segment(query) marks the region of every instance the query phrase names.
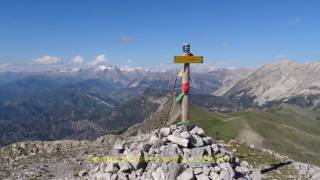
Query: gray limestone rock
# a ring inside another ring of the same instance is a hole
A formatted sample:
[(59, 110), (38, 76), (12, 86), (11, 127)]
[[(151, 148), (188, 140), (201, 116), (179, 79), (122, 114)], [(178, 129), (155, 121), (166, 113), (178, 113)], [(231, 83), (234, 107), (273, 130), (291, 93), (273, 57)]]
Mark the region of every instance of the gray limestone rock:
[(189, 165), (192, 167), (200, 167), (208, 165), (207, 162), (203, 161), (206, 159), (204, 159), (205, 149), (201, 147), (200, 148), (196, 148), (190, 149), (190, 154), (188, 158)]
[(119, 171), (122, 172), (126, 172), (132, 170), (132, 168), (133, 168), (129, 162), (119, 162), (119, 167), (120, 167)]
[(143, 151), (148, 152), (151, 146), (149, 143), (143, 143), (139, 145), (139, 150)]
[(205, 131), (201, 128), (197, 126), (196, 126), (189, 132), (192, 134), (201, 135), (199, 136), (204, 136), (205, 135)]
[(97, 166), (94, 168), (93, 167), (92, 173), (95, 173), (99, 171), (100, 170), (100, 166), (99, 165)]
[(180, 174), (177, 178), (177, 180), (193, 180), (194, 178), (194, 174), (193, 169), (189, 168), (187, 169)]
[(210, 145), (204, 147), (206, 152), (208, 156), (212, 156), (213, 154), (212, 150)]
[(220, 148), (219, 151), (219, 153), (215, 154), (216, 159), (217, 158), (224, 157), (226, 155), (226, 151), (224, 149)]
[(177, 127), (174, 123), (173, 125), (170, 125), (170, 129), (173, 131), (177, 129)]
[(199, 180), (209, 180), (211, 179), (207, 176), (203, 174), (198, 174), (200, 175), (196, 175), (196, 179)]
[(203, 174), (209, 176), (210, 172), (211, 171), (209, 167), (205, 166), (201, 169), (203, 169)]
[(247, 161), (243, 161), (239, 164), (244, 167), (249, 167), (249, 163)]
[(227, 171), (228, 173), (231, 177), (232, 179), (235, 175), (235, 173), (233, 169), (230, 164), (231, 163), (221, 163), (219, 166), (221, 169)]
[(243, 174), (248, 173), (250, 171), (247, 167), (237, 166), (235, 169), (236, 172)]
[(180, 156), (177, 151), (178, 151), (178, 146), (174, 144), (170, 144), (170, 145), (163, 146), (161, 147), (161, 151), (160, 156), (164, 158), (163, 161), (167, 163), (172, 162), (178, 162), (180, 160)]
[(220, 175), (219, 175), (222, 180), (231, 180), (232, 178), (228, 171), (224, 170), (223, 169), (220, 173)]
[(159, 167), (154, 171), (152, 172), (152, 176), (154, 180), (165, 180), (166, 178), (166, 171), (165, 173), (161, 167)]
[(183, 138), (187, 138), (186, 139), (190, 138), (190, 134), (186, 131), (182, 131), (184, 132), (181, 132), (179, 136)]
[(189, 139), (190, 141), (190, 145), (193, 147), (200, 147), (204, 146), (204, 143), (201, 137), (198, 135), (193, 134)]
[(151, 171), (155, 171), (159, 166), (159, 163), (150, 162), (149, 164), (148, 162), (147, 170), (153, 172)]
[(315, 172), (311, 177), (311, 180), (319, 180), (320, 178), (320, 170), (319, 172)]
[(137, 179), (137, 175), (134, 173), (132, 173), (128, 175), (128, 179), (130, 180), (134, 180)]
[(129, 174), (121, 172), (118, 172), (117, 177), (118, 175), (118, 179), (125, 180), (129, 180)]
[(111, 180), (111, 178), (112, 174), (110, 173), (97, 173), (96, 175), (95, 173), (95, 178), (101, 180)]
[(153, 134), (150, 138), (149, 142), (152, 144), (157, 144), (161, 142), (161, 139), (158, 137), (154, 135)]
[(197, 175), (201, 174), (202, 172), (203, 174), (203, 169), (201, 167), (198, 167), (193, 169), (194, 170), (194, 174)]
[(126, 147), (124, 147), (125, 141), (118, 139), (117, 140), (114, 145), (114, 149), (117, 150), (122, 150)]
[(182, 166), (180, 163), (172, 163), (174, 162), (170, 163), (166, 166), (168, 167), (167, 169), (169, 173), (168, 180), (175, 180), (177, 177), (181, 172), (183, 167)]
[(189, 140), (187, 139), (172, 135), (169, 135), (168, 138), (168, 140), (172, 142), (182, 146), (184, 147), (188, 147)]
[[(105, 168), (109, 165), (105, 163), (101, 163), (103, 164), (100, 164), (99, 169), (100, 172), (104, 173), (105, 172)], [(98, 169), (97, 167), (96, 169)]]
[(213, 139), (210, 137), (206, 137), (202, 138), (205, 144), (207, 145), (211, 145), (213, 143)]
[(161, 128), (160, 131), (160, 137), (168, 137), (166, 136), (170, 135), (171, 129), (169, 128)]
[(217, 154), (219, 152), (219, 148), (216, 144), (212, 144), (211, 147), (214, 154)]
[(173, 135), (175, 136), (179, 136), (181, 134), (181, 130), (179, 129), (177, 129), (173, 131), (172, 134)]
[(209, 177), (213, 180), (221, 180), (220, 176), (218, 175), (220, 174), (215, 173), (217, 172), (211, 171), (210, 172)]
[(105, 167), (104, 172), (107, 173), (116, 173), (119, 169), (116, 163), (110, 163)]
[[(224, 149), (224, 143), (219, 141), (217, 145), (211, 138), (205, 136), (203, 129), (195, 127), (190, 131), (185, 131), (180, 128), (171, 128), (162, 128), (155, 131), (149, 136), (149, 143), (147, 138), (143, 139), (136, 138), (132, 141), (128, 140), (128, 148), (125, 147), (125, 142), (118, 139), (114, 145), (117, 150), (120, 150), (117, 155), (125, 159), (118, 162), (105, 164), (103, 163), (97, 166), (98, 170), (88, 173), (88, 178), (95, 179), (99, 178), (103, 179), (128, 180), (126, 179), (156, 180), (191, 180), (195, 179), (206, 180), (230, 180), (235, 178), (235, 171), (239, 176), (241, 173), (242, 179), (246, 179), (261, 180), (261, 173), (257, 171), (252, 173), (252, 169), (246, 161), (241, 162), (239, 158), (234, 158), (232, 154)], [(218, 158), (215, 162), (213, 158)]]
[(85, 170), (81, 170), (83, 171), (80, 171), (78, 175), (81, 177), (83, 177), (87, 175), (89, 173)]
[(219, 173), (221, 172), (221, 168), (219, 166), (215, 166), (214, 168), (214, 172)]
[(143, 162), (143, 154), (141, 150), (136, 150), (132, 151), (128, 150), (129, 151), (125, 151), (124, 153), (126, 156), (126, 160), (132, 165), (134, 169), (138, 169)]
[(118, 180), (118, 175), (117, 174), (113, 174), (112, 176), (111, 174), (111, 180)]
[(261, 180), (262, 178), (261, 171), (258, 169), (254, 169), (250, 175), (250, 176), (252, 179), (253, 180)]
[(135, 173), (137, 176), (141, 177), (143, 173), (143, 169), (142, 168), (137, 170), (136, 169)]

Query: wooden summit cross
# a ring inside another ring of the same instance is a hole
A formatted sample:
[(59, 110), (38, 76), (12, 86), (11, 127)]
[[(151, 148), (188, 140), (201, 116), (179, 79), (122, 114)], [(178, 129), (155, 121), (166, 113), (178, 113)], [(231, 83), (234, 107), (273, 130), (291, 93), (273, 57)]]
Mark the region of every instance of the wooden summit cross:
[(182, 126), (184, 130), (187, 130), (188, 129), (187, 125), (189, 118), (189, 99), (190, 79), (190, 63), (203, 63), (203, 56), (193, 56), (193, 55), (190, 51), (190, 44), (183, 44), (183, 52), (184, 52), (183, 56), (174, 56), (174, 63), (183, 63), (184, 65), (184, 67), (182, 73), (182, 92), (184, 95), (182, 101), (182, 113), (181, 117), (182, 121)]

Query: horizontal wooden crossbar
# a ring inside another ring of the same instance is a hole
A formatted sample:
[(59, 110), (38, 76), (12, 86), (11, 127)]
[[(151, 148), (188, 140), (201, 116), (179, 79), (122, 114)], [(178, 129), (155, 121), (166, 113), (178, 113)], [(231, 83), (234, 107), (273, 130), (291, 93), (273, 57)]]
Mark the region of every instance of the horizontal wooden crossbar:
[(174, 56), (174, 63), (203, 63), (203, 56)]

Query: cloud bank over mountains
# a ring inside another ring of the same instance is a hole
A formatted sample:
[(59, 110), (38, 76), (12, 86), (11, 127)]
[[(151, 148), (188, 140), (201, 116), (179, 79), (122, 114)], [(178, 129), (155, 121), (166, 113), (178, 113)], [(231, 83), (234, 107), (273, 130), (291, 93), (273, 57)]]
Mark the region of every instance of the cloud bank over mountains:
[(53, 70), (56, 68), (90, 68), (105, 65), (110, 61), (106, 54), (101, 54), (96, 56), (96, 57), (89, 61), (86, 60), (86, 58), (80, 55), (74, 56), (73, 58), (69, 59), (65, 59), (61, 57), (57, 56), (47, 55), (41, 56), (30, 60), (23, 63), (5, 63), (7, 62), (0, 63), (0, 70), (1, 72), (8, 71), (34, 71), (49, 70)]
[(32, 64), (41, 65), (54, 65), (59, 64), (61, 63), (63, 59), (61, 57), (57, 57), (46, 55), (42, 57), (39, 57), (35, 59), (32, 60)]
[[(8, 72), (12, 71), (16, 72), (23, 71), (35, 72), (46, 71), (65, 71), (85, 69), (89, 68), (98, 69), (105, 69), (109, 66), (113, 66), (143, 69), (147, 70), (156, 71), (163, 71), (163, 72), (175, 70), (176, 71), (181, 71), (181, 65), (172, 63), (171, 61), (166, 63), (160, 63), (159, 65), (149, 66), (144, 66), (142, 67), (136, 66), (136, 60), (128, 59), (121, 63), (117, 60), (110, 63), (111, 59), (105, 54), (99, 54), (92, 58), (87, 58), (79, 54), (69, 58), (65, 58), (60, 56), (46, 55), (35, 58), (30, 60), (23, 63), (8, 63), (6, 62), (0, 63), (0, 72)], [(260, 65), (252, 67), (238, 66), (232, 63), (225, 61), (214, 60), (210, 59), (206, 59), (206, 62), (192, 67), (192, 72), (203, 72), (214, 71), (218, 69), (228, 69), (230, 70), (235, 69), (248, 68), (250, 69), (259, 67)], [(292, 61), (289, 56), (284, 53), (279, 53), (274, 56), (274, 60), (270, 60), (270, 62), (288, 61)], [(310, 60), (305, 62), (315, 62)]]
[(68, 63), (71, 64), (75, 64), (80, 65), (84, 63), (85, 59), (85, 58), (79, 55), (77, 56), (76, 56)]
[(100, 54), (102, 55), (99, 55), (94, 59), (86, 64), (90, 65), (89, 66), (93, 67), (104, 64), (105, 63), (109, 60), (105, 54)]

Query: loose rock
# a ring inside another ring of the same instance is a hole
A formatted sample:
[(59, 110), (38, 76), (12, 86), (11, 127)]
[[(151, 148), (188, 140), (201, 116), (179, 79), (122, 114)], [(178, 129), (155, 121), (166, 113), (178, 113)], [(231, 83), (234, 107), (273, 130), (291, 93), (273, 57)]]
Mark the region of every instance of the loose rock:
[(188, 139), (190, 139), (190, 143), (192, 147), (200, 147), (204, 146), (204, 143), (201, 137), (197, 135), (190, 135), (192, 136)]
[(186, 170), (177, 177), (177, 180), (193, 180), (194, 178), (194, 174), (193, 169), (189, 168)]
[(172, 142), (182, 146), (184, 147), (188, 147), (189, 140), (187, 139), (172, 135), (169, 135), (168, 138), (168, 140)]
[(160, 137), (168, 137), (166, 136), (170, 135), (171, 129), (169, 128), (161, 128), (160, 131)]
[(196, 127), (189, 131), (185, 131), (181, 128), (176, 128), (172, 126), (159, 129), (154, 131), (148, 140), (141, 141), (138, 139), (130, 144), (120, 140), (117, 140), (114, 146), (114, 150), (119, 150), (117, 155), (120, 161), (106, 164), (101, 164), (96, 171), (90, 171), (88, 179), (118, 179), (125, 180), (130, 179), (153, 180), (191, 180), (195, 179), (206, 180), (231, 180), (236, 178), (236, 175), (243, 179), (247, 179), (260, 180), (261, 174), (259, 170), (252, 170), (246, 161), (241, 162), (239, 158), (233, 157), (231, 152), (225, 151), (223, 142), (219, 142), (219, 144), (215, 144), (211, 137), (206, 137), (202, 128)]

